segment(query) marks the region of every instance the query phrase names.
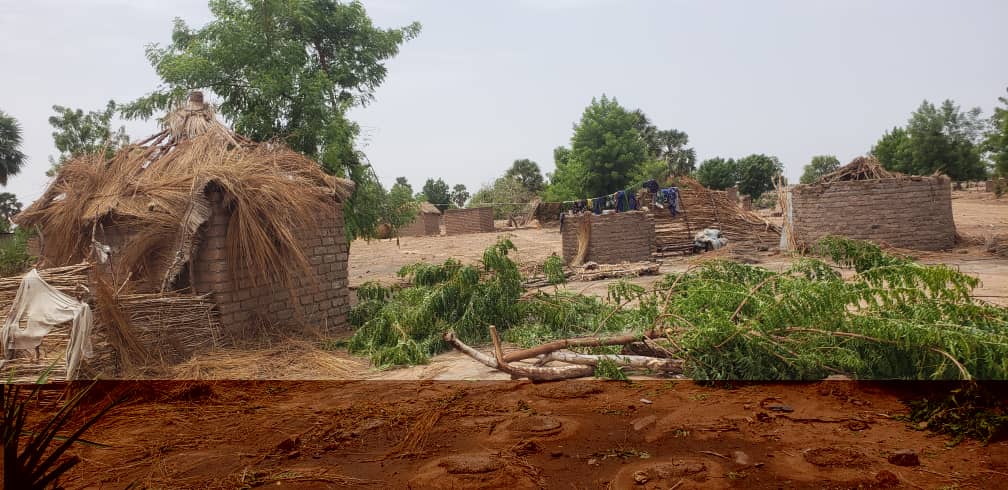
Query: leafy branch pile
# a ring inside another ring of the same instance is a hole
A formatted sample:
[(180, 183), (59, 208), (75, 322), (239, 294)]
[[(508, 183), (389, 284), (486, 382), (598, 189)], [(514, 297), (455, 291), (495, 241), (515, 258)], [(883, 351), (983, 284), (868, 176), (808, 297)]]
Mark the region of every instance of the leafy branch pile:
[[(370, 355), (376, 365), (415, 364), (448, 347), (441, 334), (451, 331), (457, 339), (468, 344), (486, 344), (488, 325), (495, 325), (508, 341), (526, 348), (555, 339), (628, 333), (661, 332), (648, 341), (666, 356), (682, 360), (683, 374), (696, 379), (770, 380), (821, 379), (831, 374), (844, 374), (860, 379), (1008, 379), (1008, 309), (972, 299), (978, 280), (943, 265), (922, 265), (888, 254), (871, 244), (830, 237), (820, 243), (817, 252), (832, 259), (832, 264), (815, 257), (802, 257), (782, 272), (721, 260), (709, 260), (681, 274), (665, 276), (649, 289), (621, 281), (610, 284), (607, 298), (581, 296), (562, 290), (523, 294), (519, 271), (507, 254), (514, 246), (505, 240), (488, 249), (479, 266), (465, 266), (450, 260), (441, 265), (416, 264), (399, 271), (411, 284), (398, 290), (370, 284), (357, 291), (361, 302), (352, 312), (352, 323), (360, 327), (350, 343), (351, 351)], [(571, 348), (572, 353), (614, 356), (622, 347), (618, 345)], [(840, 272), (852, 268), (846, 279)]]

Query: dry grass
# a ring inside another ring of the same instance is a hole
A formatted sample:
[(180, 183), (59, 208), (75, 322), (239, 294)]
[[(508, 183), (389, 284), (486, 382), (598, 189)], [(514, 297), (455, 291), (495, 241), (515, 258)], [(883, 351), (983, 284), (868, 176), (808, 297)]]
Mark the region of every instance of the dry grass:
[(286, 284), (309, 269), (307, 260), (294, 235), (295, 229), (312, 227), (320, 217), (329, 216), (334, 202), (345, 200), (353, 190), (353, 182), (326, 175), (317, 163), (277, 143), (254, 143), (231, 132), (214, 118), (211, 107), (191, 104), (165, 117), (166, 129), (142, 142), (126, 147), (106, 161), (101, 154), (86, 155), (68, 162), (42, 197), (16, 218), (18, 225), (38, 228), (43, 238), (43, 255), (52, 267), (78, 263), (90, 257), (94, 241), (104, 243), (121, 233), (126, 236), (113, 257), (113, 271), (118, 278), (133, 277), (131, 287), (162, 291), (172, 290), (174, 279), (195, 250), (199, 227), (210, 217), (210, 192), (221, 191), (223, 207), (232, 213), (227, 232), (229, 260), (236, 272), (256, 271), (247, 275), (253, 283), (264, 280)]
[(193, 357), (188, 361), (173, 367), (170, 372), (170, 377), (174, 379), (201, 380), (246, 379), (297, 380), (332, 379), (359, 379), (369, 370), (366, 361), (341, 356), (321, 349), (312, 342), (293, 340), (286, 340), (272, 347), (263, 349), (221, 350)]

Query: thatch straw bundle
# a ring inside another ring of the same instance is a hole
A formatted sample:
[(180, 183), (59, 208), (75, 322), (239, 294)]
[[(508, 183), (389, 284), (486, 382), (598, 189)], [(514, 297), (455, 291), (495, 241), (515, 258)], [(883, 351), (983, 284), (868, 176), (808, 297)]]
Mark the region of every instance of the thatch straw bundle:
[(308, 268), (308, 261), (295, 239), (295, 230), (311, 227), (315, 221), (331, 215), (332, 204), (346, 199), (353, 190), (353, 182), (326, 175), (317, 163), (281, 145), (272, 143), (255, 143), (230, 131), (215, 119), (213, 109), (194, 93), (186, 107), (173, 111), (162, 120), (166, 129), (142, 142), (125, 147), (107, 161), (101, 153), (83, 156), (67, 162), (42, 197), (14, 219), (20, 226), (37, 227), (43, 238), (43, 257), (53, 266), (78, 263), (90, 256), (96, 242), (124, 237), (113, 259), (114, 271), (120, 278), (132, 277), (152, 290), (172, 290), (174, 280), (195, 251), (199, 228), (211, 214), (210, 192), (219, 190), (224, 199), (222, 205), (232, 213), (227, 232), (231, 270), (246, 270), (253, 283), (258, 278), (285, 283)]
[(843, 181), (870, 180), (905, 177), (905, 175), (897, 172), (892, 172), (884, 169), (876, 158), (871, 156), (860, 156), (851, 161), (851, 162), (835, 171), (821, 177), (816, 183), (826, 183)]

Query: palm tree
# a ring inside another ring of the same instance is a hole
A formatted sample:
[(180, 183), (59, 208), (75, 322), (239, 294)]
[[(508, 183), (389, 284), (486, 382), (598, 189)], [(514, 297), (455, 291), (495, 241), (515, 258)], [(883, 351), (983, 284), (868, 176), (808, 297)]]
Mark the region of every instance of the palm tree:
[(8, 178), (19, 173), (25, 162), (25, 155), (20, 149), (22, 140), (21, 133), (21, 129), (17, 120), (0, 110), (0, 185), (7, 186)]

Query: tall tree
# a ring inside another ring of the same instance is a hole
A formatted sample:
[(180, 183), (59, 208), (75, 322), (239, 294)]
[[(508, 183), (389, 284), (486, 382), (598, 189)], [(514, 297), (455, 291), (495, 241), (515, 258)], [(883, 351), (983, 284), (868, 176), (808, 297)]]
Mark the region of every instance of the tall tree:
[(911, 116), (905, 129), (895, 128), (891, 133), (886, 133), (872, 149), (872, 154), (876, 156), (885, 168), (910, 174), (925, 175), (937, 172), (945, 173), (954, 180), (976, 180), (986, 178), (987, 169), (980, 152), (980, 145), (986, 123), (981, 117), (980, 108), (974, 108), (964, 112), (950, 100), (944, 101), (939, 107), (925, 100)]
[(735, 186), (739, 179), (739, 167), (737, 162), (733, 158), (726, 159), (719, 157), (715, 157), (703, 161), (695, 173), (697, 180), (706, 187), (713, 189), (722, 190)]
[(810, 163), (804, 167), (804, 171), (800, 179), (800, 184), (810, 184), (815, 182), (825, 175), (835, 171), (840, 168), (840, 163), (837, 157), (833, 155), (819, 155), (812, 158)]
[(881, 163), (884, 168), (902, 173), (911, 174), (916, 173), (911, 148), (910, 136), (906, 129), (899, 127), (895, 127), (891, 130), (886, 132), (872, 148), (870, 152)]
[(465, 203), (469, 200), (470, 194), (467, 190), (465, 185), (461, 184), (456, 184), (452, 189), (450, 196), (450, 201), (460, 208), (464, 207)]
[(450, 207), (451, 199), (451, 192), (449, 186), (440, 178), (436, 180), (432, 179), (427, 180), (422, 189), (422, 193), (427, 202), (434, 204), (442, 211)]
[(122, 108), (124, 116), (146, 118), (179, 104), (191, 89), (209, 90), (220, 99), (220, 113), (232, 123), (236, 131), (260, 141), (280, 139), (294, 149), (320, 161), (327, 172), (353, 179), (358, 187), (347, 204), (348, 235), (364, 235), (377, 224), (378, 217), (363, 208), (381, 197), (360, 195), (382, 188), (374, 175), (353, 145), (360, 128), (345, 116), (349, 109), (373, 100), (375, 90), (387, 76), (385, 62), (398, 54), (401, 44), (418, 36), (421, 26), (417, 22), (401, 28), (383, 29), (375, 27), (360, 2), (341, 3), (335, 0), (263, 0), (252, 2), (232, 0), (210, 0), (211, 22), (196, 30), (176, 18), (169, 46), (148, 45), (147, 57), (164, 83), (153, 92)]
[(0, 231), (6, 232), (10, 231), (11, 225), (11, 218), (19, 213), (22, 209), (22, 204), (13, 193), (5, 192), (0, 193), (0, 219)]
[(25, 162), (25, 156), (21, 149), (22, 139), (20, 126), (16, 119), (0, 110), (0, 185), (6, 186), (9, 178), (19, 173)]
[(999, 107), (995, 108), (994, 113), (990, 121), (990, 129), (984, 141), (984, 148), (990, 155), (996, 172), (1002, 177), (1008, 177), (1008, 98), (1004, 97), (999, 97), (999, 102), (1005, 107)]
[(775, 157), (762, 154), (753, 154), (738, 160), (738, 170), (739, 192), (750, 196), (755, 201), (765, 192), (774, 188), (773, 179), (783, 174), (783, 164)]
[(535, 195), (531, 192), (516, 178), (505, 175), (496, 179), (490, 184), (486, 184), (473, 194), (472, 198), (469, 202), (469, 207), (477, 207), (484, 204), (497, 203), (493, 206), (495, 219), (507, 219), (525, 210), (525, 204), (532, 200)]
[(92, 154), (102, 151), (110, 158), (118, 149), (129, 144), (129, 139), (124, 125), (113, 131), (111, 121), (117, 110), (116, 102), (110, 100), (103, 111), (90, 111), (86, 113), (80, 109), (73, 109), (57, 105), (51, 106), (56, 115), (49, 117), (48, 121), (54, 130), (52, 134), (59, 156), (49, 158), (51, 166), (46, 175), (53, 177), (66, 161), (84, 154)]
[(396, 178), (396, 180), (392, 188), (393, 190), (399, 188), (403, 189), (405, 192), (411, 196), (413, 195), (413, 188), (405, 177), (400, 176)]
[(657, 133), (656, 138), (658, 145), (658, 157), (665, 161), (671, 175), (686, 175), (690, 174), (695, 170), (696, 156), (694, 149), (685, 147), (688, 143), (688, 135), (684, 132), (674, 129), (670, 130), (664, 130)]
[(571, 149), (571, 158), (579, 163), (585, 173), (582, 192), (591, 196), (603, 195), (628, 186), (631, 182), (631, 173), (647, 159), (647, 148), (636, 128), (638, 117), (620, 106), (616, 99), (603, 95), (598, 99), (593, 99), (591, 103), (585, 110), (579, 123), (575, 126)]
[(506, 177), (513, 178), (519, 181), (525, 189), (532, 193), (540, 193), (545, 187), (543, 178), (538, 164), (532, 160), (526, 159), (520, 159), (514, 161), (512, 165), (505, 174)]
[(553, 155), (555, 168), (554, 172), (546, 174), (549, 182), (544, 198), (548, 201), (560, 201), (586, 197), (584, 190), (584, 185), (585, 172), (582, 166), (572, 156), (571, 150), (563, 145), (554, 149)]

